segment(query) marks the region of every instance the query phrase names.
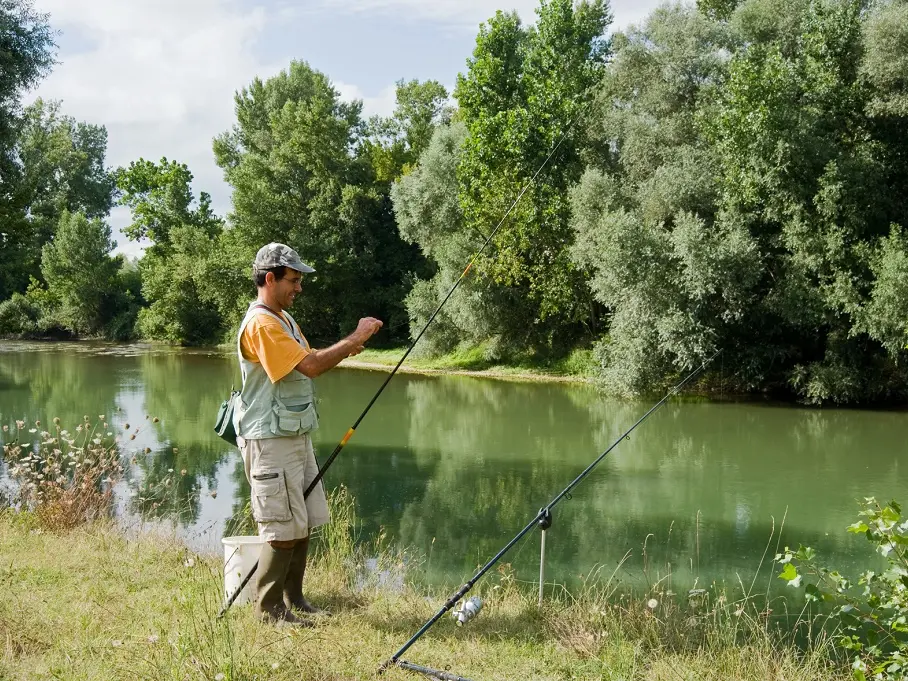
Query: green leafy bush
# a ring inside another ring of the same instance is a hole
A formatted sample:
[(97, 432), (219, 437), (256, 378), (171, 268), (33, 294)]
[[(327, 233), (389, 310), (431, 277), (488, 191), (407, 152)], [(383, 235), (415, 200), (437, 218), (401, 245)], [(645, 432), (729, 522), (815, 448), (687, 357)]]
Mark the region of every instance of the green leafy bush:
[(37, 333), (40, 314), (39, 308), (25, 296), (17, 293), (7, 300), (0, 303), (0, 335), (11, 336), (27, 336)]
[(908, 678), (908, 519), (903, 518), (900, 505), (893, 501), (883, 507), (872, 497), (866, 499), (862, 519), (849, 526), (848, 531), (864, 535), (875, 547), (876, 551), (886, 559), (886, 567), (883, 571), (865, 570), (855, 582), (836, 571), (819, 564), (813, 548), (801, 546), (796, 552), (786, 548), (784, 552), (776, 555), (776, 561), (783, 566), (779, 577), (795, 587), (803, 586), (807, 603), (824, 603), (832, 608), (830, 618), (837, 627), (837, 642), (850, 655), (854, 677), (859, 680), (902, 681)]

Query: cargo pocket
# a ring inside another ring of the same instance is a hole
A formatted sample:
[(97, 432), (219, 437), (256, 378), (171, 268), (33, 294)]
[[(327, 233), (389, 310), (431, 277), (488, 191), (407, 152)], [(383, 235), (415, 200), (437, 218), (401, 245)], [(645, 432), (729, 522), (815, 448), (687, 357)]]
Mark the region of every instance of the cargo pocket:
[(297, 398), (308, 399), (312, 393), (311, 380), (300, 373), (292, 370), (288, 375), (280, 380), (277, 384), (277, 394), (280, 400), (284, 402), (298, 403), (303, 401)]
[(251, 501), (253, 517), (257, 522), (284, 522), (292, 519), (289, 503), (289, 498), (284, 477), (283, 469), (261, 469), (252, 469), (251, 476)]
[(304, 435), (317, 427), (317, 416), (313, 404), (307, 404), (302, 410), (296, 411), (275, 405), (272, 410), (272, 432), (276, 435), (281, 436)]

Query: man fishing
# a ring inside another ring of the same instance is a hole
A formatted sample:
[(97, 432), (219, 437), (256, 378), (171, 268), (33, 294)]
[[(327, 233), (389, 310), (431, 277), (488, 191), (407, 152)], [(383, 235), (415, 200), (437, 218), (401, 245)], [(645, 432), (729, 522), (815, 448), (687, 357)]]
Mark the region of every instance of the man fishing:
[(330, 521), (324, 489), (321, 482), (306, 499), (304, 491), (319, 472), (310, 435), (319, 426), (313, 379), (336, 366), (343, 359), (361, 352), (367, 340), (381, 328), (383, 322), (371, 317), (360, 319), (355, 332), (326, 349), (313, 350), (287, 310), (301, 291), (302, 275), (316, 270), (302, 262), (296, 251), (284, 244), (270, 243), (259, 250), (253, 263), (253, 278), (258, 291), (257, 299), (251, 303), (238, 332), (238, 353), (243, 383), (235, 418), (237, 437), (251, 491), (252, 512), (264, 542), (258, 562), (254, 613), (261, 619), (284, 625), (313, 626), (304, 615), (323, 612), (303, 597), (303, 583), (311, 530)]

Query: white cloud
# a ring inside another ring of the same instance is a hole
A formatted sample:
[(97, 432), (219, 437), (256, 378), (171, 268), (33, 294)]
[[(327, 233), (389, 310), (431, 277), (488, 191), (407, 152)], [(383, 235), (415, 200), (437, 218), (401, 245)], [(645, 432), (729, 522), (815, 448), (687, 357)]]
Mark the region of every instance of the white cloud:
[(335, 80), (333, 84), (339, 93), (342, 100), (349, 101), (356, 99), (363, 100), (363, 116), (367, 118), (374, 115), (389, 116), (393, 113), (396, 103), (396, 85), (390, 85), (381, 90), (377, 96), (366, 96), (359, 86)]
[(450, 24), (474, 27), (493, 16), (497, 10), (517, 10), (523, 20), (530, 21), (534, 18), (534, 11), (538, 4), (538, 0), (349, 0), (321, 0), (321, 6), (332, 11), (344, 10), (355, 12), (380, 12), (393, 14), (402, 20), (411, 20), (415, 18)]
[[(195, 188), (211, 192), (218, 212), (229, 210), (229, 188), (223, 183), (221, 171), (214, 165), (211, 143), (213, 136), (233, 125), (233, 93), (256, 75), (269, 75), (269, 69), (255, 58), (254, 46), (266, 27), (266, 16), (261, 8), (245, 8), (233, 0), (128, 0), (38, 0), (38, 8), (51, 14), (52, 27), (76, 38), (86, 37), (86, 48), (59, 57), (61, 62), (34, 93), (45, 98), (63, 100), (64, 111), (75, 118), (105, 125), (109, 132), (108, 163), (116, 167), (141, 157), (157, 160), (164, 156), (187, 163), (195, 175)], [(110, 218), (117, 229), (128, 223), (128, 211), (118, 210)], [(119, 251), (135, 253), (138, 247), (118, 233)]]
[[(318, 0), (321, 10), (334, 12), (343, 11), (364, 13), (379, 12), (392, 15), (402, 21), (421, 19), (474, 29), (481, 23), (493, 16), (497, 10), (516, 10), (524, 22), (535, 22), (535, 10), (539, 5), (538, 0)], [(617, 29), (638, 22), (657, 6), (663, 4), (663, 0), (612, 0), (611, 7), (614, 18), (613, 27)], [(292, 11), (289, 6), (285, 6), (284, 11)]]

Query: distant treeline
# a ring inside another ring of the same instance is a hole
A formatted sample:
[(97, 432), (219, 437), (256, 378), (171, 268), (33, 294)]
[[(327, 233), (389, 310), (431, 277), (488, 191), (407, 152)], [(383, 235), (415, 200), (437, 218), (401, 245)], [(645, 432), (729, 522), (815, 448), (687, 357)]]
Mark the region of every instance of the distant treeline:
[[(175, 160), (138, 160), (123, 169), (106, 167), (106, 129), (65, 116), (55, 101), (21, 106), (21, 96), (52, 68), (54, 53), (50, 18), (35, 12), (28, 0), (0, 3), (0, 41), (5, 59), (0, 81), (0, 333), (8, 336), (140, 338), (183, 344), (212, 344), (229, 340), (253, 291), (248, 271), (255, 251), (270, 240), (291, 243), (318, 271), (305, 280), (295, 312), (314, 343), (329, 341), (350, 330), (360, 315), (385, 318), (384, 344), (403, 344), (422, 324), (553, 148), (558, 148), (421, 344), (426, 354), (479, 346), (491, 357), (557, 357), (592, 346), (605, 388), (624, 395), (657, 390), (720, 348), (723, 391), (768, 392), (816, 403), (890, 403), (908, 398), (908, 3), (901, 0), (709, 0), (659, 7), (640, 25), (612, 34), (610, 6), (604, 1), (542, 0), (532, 25), (501, 11), (484, 24), (451, 97), (439, 82), (399, 81), (393, 116), (363, 118), (361, 102), (343, 102), (327, 76), (298, 61), (275, 77), (250, 83), (235, 95), (236, 124), (213, 140), (213, 154), (233, 190), (233, 212), (215, 216), (207, 193), (192, 194), (190, 169)], [(114, 255), (107, 215), (115, 204), (132, 209), (126, 236), (149, 245), (138, 263)]]

